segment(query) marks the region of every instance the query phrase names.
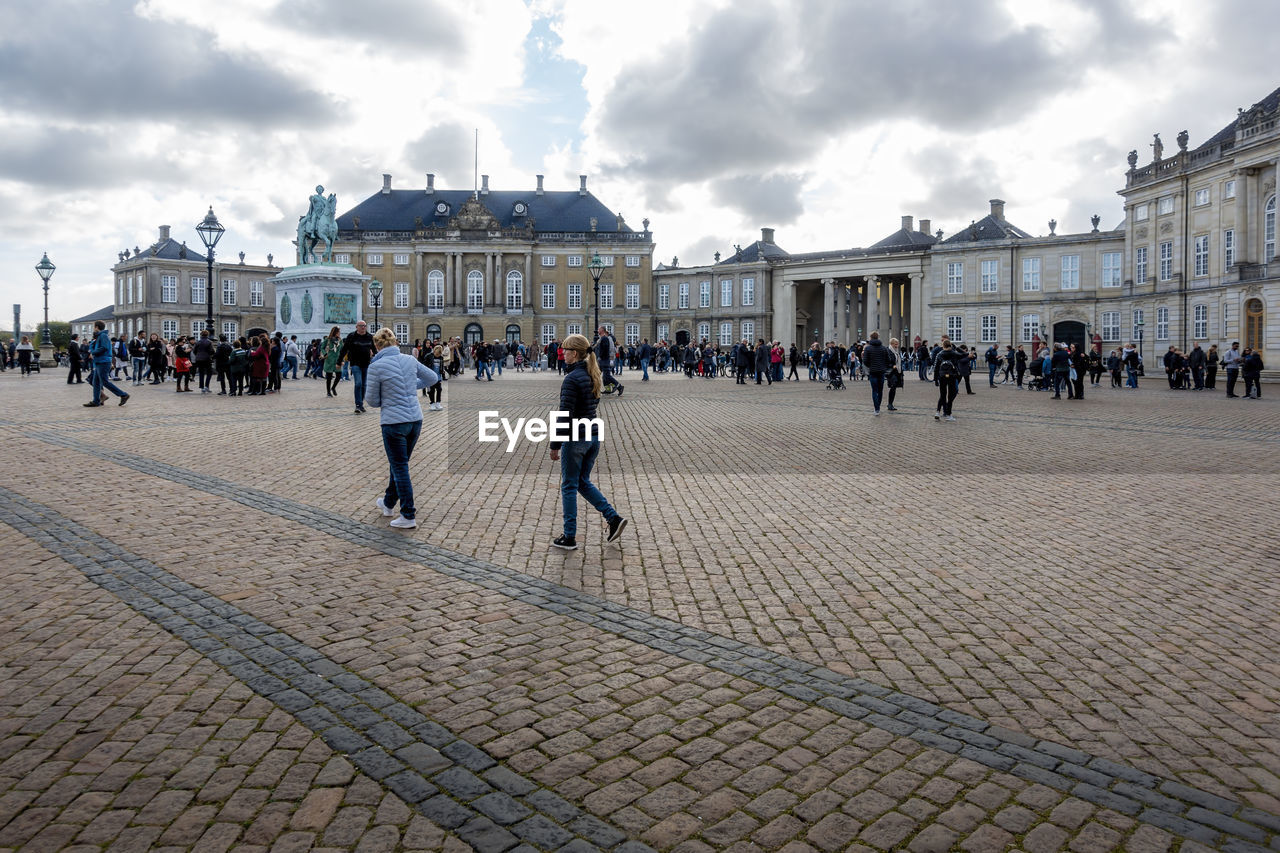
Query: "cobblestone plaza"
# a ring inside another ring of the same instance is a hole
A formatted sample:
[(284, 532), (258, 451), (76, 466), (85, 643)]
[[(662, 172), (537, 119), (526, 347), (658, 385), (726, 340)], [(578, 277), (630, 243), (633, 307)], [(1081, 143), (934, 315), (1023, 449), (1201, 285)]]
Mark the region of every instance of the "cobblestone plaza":
[(66, 386), (60, 373), (1, 376), (0, 457), (0, 850), (715, 850), (1108, 851), (1280, 850), (1280, 546), (1277, 541), (1280, 424), (1272, 385), (1260, 401), (1167, 391), (1153, 375), (1139, 392), (1089, 388), (1083, 402), (999, 387), (958, 398), (955, 424), (933, 421), (934, 386), (909, 379), (893, 413), (874, 418), (864, 383), (833, 393), (810, 381), (762, 387), (623, 373), (627, 393), (600, 403), (608, 434), (595, 480), (631, 523), (615, 546), (590, 512), (576, 553), (547, 548), (559, 529), (558, 470), (541, 446), (476, 443), (476, 411), (542, 417), (558, 400), (556, 376), (449, 381), (444, 412), (428, 412), (412, 468), (421, 527), (392, 531), (374, 506), (387, 477), (376, 414), (353, 416), (349, 383), (330, 401), (318, 381), (286, 381), (283, 393), (262, 399), (173, 394), (171, 386), (134, 388), (128, 407), (81, 408), (89, 392)]

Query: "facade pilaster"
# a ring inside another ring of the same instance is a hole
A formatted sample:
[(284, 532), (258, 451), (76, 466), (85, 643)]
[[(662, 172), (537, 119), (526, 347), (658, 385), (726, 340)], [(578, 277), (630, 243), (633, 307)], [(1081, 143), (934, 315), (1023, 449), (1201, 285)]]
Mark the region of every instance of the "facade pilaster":
[(822, 282), (824, 290), (824, 315), (823, 319), (824, 333), (824, 347), (826, 342), (836, 339), (838, 318), (835, 312), (834, 289), (834, 279), (824, 278)]
[[(923, 326), (923, 311), (925, 300), (925, 296), (923, 288), (923, 274), (919, 273), (909, 273), (910, 285), (908, 299), (910, 322), (907, 335), (913, 339), (918, 335), (924, 340), (925, 334)], [(909, 346), (910, 341), (904, 339), (901, 345), (905, 348)]]

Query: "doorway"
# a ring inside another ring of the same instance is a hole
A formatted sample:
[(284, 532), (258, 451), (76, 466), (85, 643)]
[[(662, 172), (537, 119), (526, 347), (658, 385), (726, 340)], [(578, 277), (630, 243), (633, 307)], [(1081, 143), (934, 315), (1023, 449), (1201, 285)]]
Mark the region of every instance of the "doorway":
[(1262, 301), (1258, 299), (1251, 299), (1246, 302), (1245, 309), (1244, 347), (1260, 350), (1264, 348), (1264, 309)]
[(1084, 322), (1074, 321), (1064, 321), (1053, 324), (1053, 339), (1055, 343), (1074, 344), (1082, 351), (1086, 348), (1086, 330)]

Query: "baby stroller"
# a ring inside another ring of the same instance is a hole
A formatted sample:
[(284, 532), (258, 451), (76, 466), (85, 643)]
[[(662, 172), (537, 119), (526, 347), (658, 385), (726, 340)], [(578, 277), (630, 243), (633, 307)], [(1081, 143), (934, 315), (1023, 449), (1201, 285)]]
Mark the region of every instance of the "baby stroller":
[(1046, 380), (1043, 374), (1043, 366), (1041, 361), (1037, 359), (1031, 362), (1028, 366), (1028, 370), (1030, 377), (1025, 386), (1028, 390), (1037, 391), (1049, 390), (1049, 381)]
[(846, 386), (840, 372), (829, 371), (829, 380), (826, 386), (826, 390), (845, 390)]

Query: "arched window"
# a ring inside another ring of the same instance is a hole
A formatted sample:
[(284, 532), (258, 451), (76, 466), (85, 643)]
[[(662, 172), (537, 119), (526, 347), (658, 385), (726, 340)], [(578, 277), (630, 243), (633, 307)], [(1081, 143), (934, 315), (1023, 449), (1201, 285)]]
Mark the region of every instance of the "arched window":
[(1261, 262), (1267, 263), (1275, 256), (1276, 242), (1276, 197), (1272, 196), (1267, 202), (1264, 209), (1264, 255)]
[(444, 273), (438, 269), (429, 271), (427, 278), (427, 307), (429, 311), (443, 311), (444, 305)]
[(1245, 305), (1245, 323), (1244, 344), (1245, 348), (1264, 349), (1264, 307), (1261, 300), (1255, 298), (1247, 301)]
[(521, 327), (517, 324), (507, 324), (505, 335), (508, 343), (518, 343), (521, 339)]
[(468, 347), (483, 340), (483, 331), (481, 326), (476, 323), (469, 323), (464, 330), (463, 341)]
[(512, 270), (507, 274), (506, 283), (506, 306), (508, 311), (521, 311), (523, 307), (523, 276), (518, 270)]
[(482, 311), (484, 304), (484, 280), (483, 273), (477, 269), (467, 273), (467, 311)]
[(426, 336), (428, 340), (436, 341), (442, 339), (442, 330), (440, 324), (428, 324), (426, 328)]

